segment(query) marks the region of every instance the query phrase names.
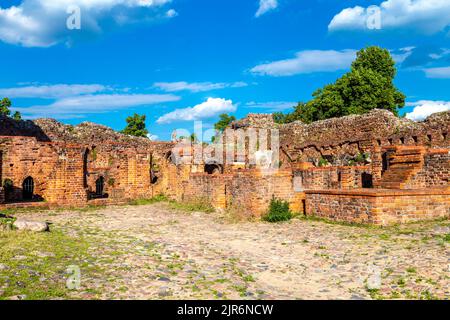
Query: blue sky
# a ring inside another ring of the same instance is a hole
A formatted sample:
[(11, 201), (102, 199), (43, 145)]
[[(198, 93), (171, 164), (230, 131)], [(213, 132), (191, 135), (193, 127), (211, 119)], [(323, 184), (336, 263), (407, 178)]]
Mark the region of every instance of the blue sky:
[[(118, 130), (123, 129), (126, 117), (136, 112), (147, 115), (147, 128), (161, 139), (168, 139), (175, 128), (193, 129), (193, 120), (202, 120), (207, 128), (211, 126), (222, 112), (233, 113), (239, 118), (250, 112), (288, 111), (296, 102), (309, 100), (313, 91), (335, 80), (348, 70), (356, 51), (371, 44), (389, 48), (397, 61), (399, 70), (395, 83), (407, 96), (408, 106), (403, 111), (412, 119), (419, 120), (435, 111), (450, 110), (450, 0), (390, 0), (386, 1), (366, 0), (66, 0), (25, 0), (5, 1), (0, 1), (0, 96), (10, 96), (16, 110), (20, 110), (26, 118), (51, 117), (72, 124), (88, 121), (100, 123)], [(67, 18), (76, 17), (77, 7), (80, 11), (80, 29), (67, 29)]]

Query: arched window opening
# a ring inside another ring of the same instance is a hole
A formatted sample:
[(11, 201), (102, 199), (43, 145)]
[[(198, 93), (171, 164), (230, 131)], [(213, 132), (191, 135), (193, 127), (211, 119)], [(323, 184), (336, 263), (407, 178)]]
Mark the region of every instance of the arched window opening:
[(96, 181), (96, 191), (95, 193), (96, 197), (100, 197), (104, 196), (104, 179), (103, 177), (99, 177)]
[(155, 184), (159, 181), (158, 180), (159, 167), (154, 161), (153, 155), (150, 155), (150, 182), (151, 184)]
[(33, 199), (34, 191), (34, 181), (32, 177), (28, 177), (23, 181), (22, 188), (22, 192), (24, 201), (25, 200), (31, 200)]
[(216, 164), (206, 164), (204, 170), (204, 172), (212, 175), (213, 174), (221, 174), (223, 173), (222, 168), (220, 165)]

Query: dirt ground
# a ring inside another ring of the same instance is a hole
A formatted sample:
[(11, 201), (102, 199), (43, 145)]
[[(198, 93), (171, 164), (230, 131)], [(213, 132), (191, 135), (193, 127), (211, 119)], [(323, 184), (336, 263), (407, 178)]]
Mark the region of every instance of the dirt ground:
[[(127, 299), (450, 299), (450, 221), (446, 220), (386, 228), (350, 226), (305, 219), (295, 219), (288, 223), (272, 224), (261, 222), (247, 222), (233, 223), (215, 213), (185, 212), (173, 209), (163, 202), (154, 205), (114, 207), (89, 211), (59, 211), (27, 212), (15, 214), (19, 218), (52, 222), (51, 229), (86, 245), (86, 251), (78, 256), (64, 253), (58, 261), (50, 247), (42, 248), (34, 241), (39, 257), (27, 262), (26, 257), (31, 253), (18, 250), (17, 256), (25, 256), (21, 266), (31, 272), (34, 264), (42, 266), (44, 260), (50, 269), (52, 260), (62, 270), (53, 270), (52, 277), (41, 276), (46, 271), (40, 267), (34, 280), (48, 287), (40, 298)], [(4, 270), (0, 285), (0, 297), (7, 298), (30, 298), (19, 294), (27, 289), (17, 285), (13, 268), (20, 268), (20, 259), (11, 254), (8, 261), (0, 261), (0, 273)], [(55, 283), (64, 284), (67, 277), (65, 264), (79, 265), (81, 273), (81, 287), (75, 290), (61, 289), (57, 294), (50, 290)], [(22, 280), (22, 286), (26, 287), (28, 282)]]

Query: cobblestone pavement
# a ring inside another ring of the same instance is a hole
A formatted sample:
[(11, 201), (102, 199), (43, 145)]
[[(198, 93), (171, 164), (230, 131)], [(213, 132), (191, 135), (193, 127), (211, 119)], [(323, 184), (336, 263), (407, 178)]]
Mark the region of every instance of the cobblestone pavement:
[(295, 219), (289, 223), (273, 224), (258, 222), (232, 223), (216, 214), (196, 213), (187, 213), (170, 209), (167, 204), (142, 206), (114, 207), (88, 212), (73, 211), (32, 213), (22, 213), (17, 216), (53, 223), (52, 228), (61, 229), (72, 236), (84, 238), (90, 245), (89, 271), (81, 270), (81, 290), (71, 292), (72, 298), (97, 299), (334, 299), (370, 299), (374, 298), (429, 299), (449, 299), (450, 257), (450, 221), (431, 222), (384, 229), (342, 225), (302, 219)]

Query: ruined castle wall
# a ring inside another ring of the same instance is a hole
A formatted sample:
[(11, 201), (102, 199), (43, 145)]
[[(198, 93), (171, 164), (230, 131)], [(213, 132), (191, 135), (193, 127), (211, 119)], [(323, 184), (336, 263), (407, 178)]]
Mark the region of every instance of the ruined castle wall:
[[(171, 143), (152, 143), (148, 139), (132, 137), (120, 134), (107, 127), (86, 123), (74, 127), (62, 124), (54, 120), (44, 119), (34, 121), (15, 121), (7, 117), (0, 116), (0, 179), (3, 183), (7, 178), (13, 182), (13, 189), (6, 194), (6, 199), (0, 201), (15, 202), (24, 200), (23, 183), (26, 178), (32, 177), (34, 184), (34, 200), (43, 200), (51, 204), (72, 206), (85, 204), (88, 200), (102, 198), (107, 202), (119, 202), (124, 200), (153, 197), (155, 187), (151, 177), (152, 158), (161, 159), (166, 151), (171, 148)], [(102, 192), (98, 194), (98, 180), (103, 179)]]
[(272, 197), (290, 202), (292, 211), (299, 212), (303, 210), (301, 199), (303, 194), (294, 191), (292, 171), (281, 171), (269, 174), (265, 174), (258, 170), (247, 170), (233, 173), (220, 175), (209, 175), (205, 173), (197, 173), (191, 174), (189, 180), (184, 182), (183, 201), (190, 201), (207, 200), (217, 209), (235, 208), (244, 215), (258, 217), (267, 213)]
[(23, 200), (23, 184), (25, 179), (29, 177), (33, 178), (35, 200), (42, 199), (51, 202), (69, 202), (73, 203), (86, 201), (86, 196), (82, 189), (81, 180), (76, 179), (77, 175), (81, 177), (82, 161), (80, 153), (78, 149), (48, 142), (39, 141), (35, 138), (31, 137), (0, 137), (0, 149), (2, 153), (2, 182), (4, 183), (6, 179), (13, 181), (13, 188), (7, 193), (5, 201), (19, 201)]
[(337, 167), (333, 166), (334, 167), (321, 167), (317, 168), (315, 167), (304, 170), (294, 170), (295, 183), (303, 190), (317, 190), (340, 189), (353, 189), (365, 187), (363, 183), (363, 176), (365, 173), (369, 179), (372, 174), (372, 166), (341, 166)]
[(216, 209), (227, 209), (227, 192), (233, 177), (232, 175), (210, 175), (203, 173), (195, 173), (190, 175), (189, 181), (183, 181), (183, 190), (182, 201), (190, 202), (205, 201), (211, 204)]
[(280, 126), (280, 141), (282, 150), (287, 158), (292, 162), (304, 161), (317, 162), (321, 158), (327, 159), (331, 163), (335, 165), (344, 165), (349, 156), (355, 156), (361, 153), (371, 153), (375, 148), (396, 145), (422, 145), (432, 148), (444, 148), (450, 146), (450, 142), (448, 134), (450, 127), (450, 112), (437, 113), (422, 122), (415, 122), (405, 119), (398, 118), (388, 111), (384, 110), (376, 110), (364, 115), (355, 115), (321, 121), (310, 124), (296, 122)]
[(405, 223), (438, 218), (450, 216), (450, 189), (432, 189), (424, 191), (389, 191), (385, 190), (345, 191), (340, 190), (318, 191), (306, 191), (306, 211), (307, 215), (316, 216), (337, 221), (351, 223), (366, 223), (378, 225), (389, 225), (399, 223)]
[(449, 186), (450, 172), (450, 149), (441, 149), (427, 153), (424, 157), (424, 163), (422, 168), (408, 183), (406, 187), (408, 189), (418, 189), (434, 187), (444, 187)]

